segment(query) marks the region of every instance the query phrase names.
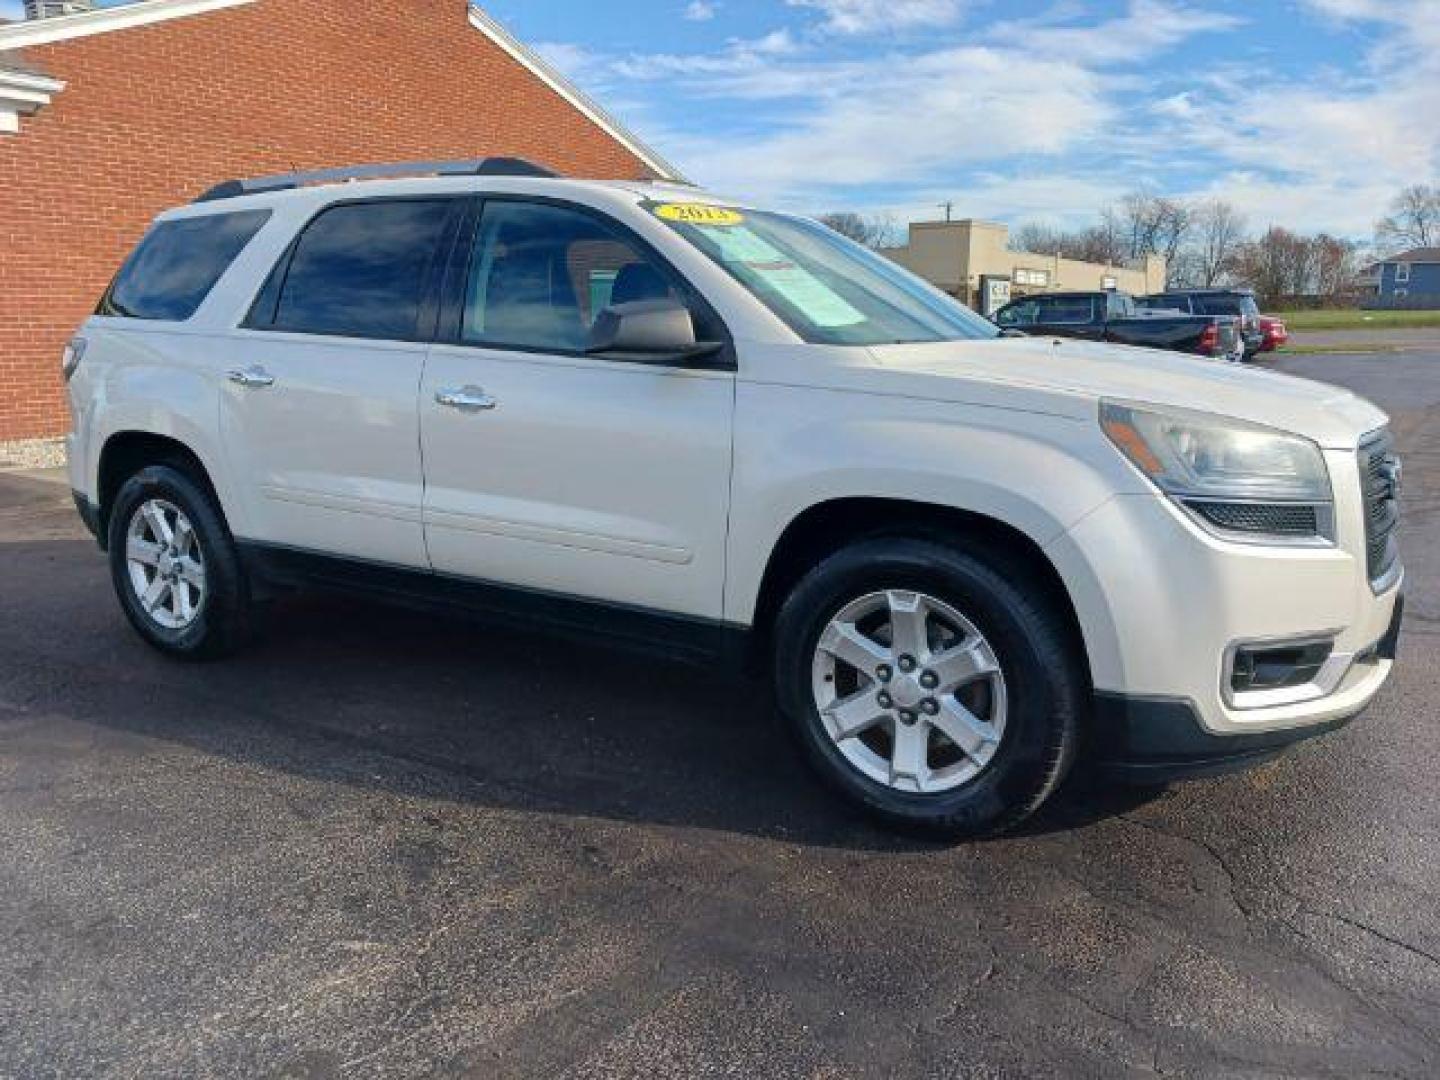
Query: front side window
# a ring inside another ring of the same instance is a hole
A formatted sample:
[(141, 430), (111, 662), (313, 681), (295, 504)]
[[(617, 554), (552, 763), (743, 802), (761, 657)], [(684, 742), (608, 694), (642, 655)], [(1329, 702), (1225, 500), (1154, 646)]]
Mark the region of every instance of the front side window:
[(872, 345), (991, 338), (1000, 333), (993, 324), (889, 260), (810, 220), (786, 215), (705, 204), (645, 204), (647, 209), (728, 273), (807, 342), (819, 344)]
[(499, 200), (486, 203), (480, 222), (467, 281), (461, 327), (462, 340), (474, 343), (569, 353), (583, 352), (596, 316), (608, 306), (643, 300), (678, 298), (667, 275), (629, 241), (595, 216), (557, 205)]
[(119, 272), (96, 312), (101, 315), (142, 319), (184, 321), (192, 316), (230, 265), (271, 215), (268, 209), (206, 215), (159, 222), (150, 229)]
[(294, 332), (403, 340), (417, 335), (420, 305), (453, 205), (449, 200), (384, 200), (338, 205), (324, 211), (309, 224), (296, 243), (278, 295), (272, 328)]
[(1008, 305), (997, 314), (996, 322), (1003, 327), (1017, 327), (1035, 324), (1039, 307), (1035, 300), (1025, 300)]

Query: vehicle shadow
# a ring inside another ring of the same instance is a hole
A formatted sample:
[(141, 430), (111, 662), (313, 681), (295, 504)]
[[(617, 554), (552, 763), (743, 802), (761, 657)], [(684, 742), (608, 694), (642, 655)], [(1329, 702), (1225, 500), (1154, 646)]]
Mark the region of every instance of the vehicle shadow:
[[(766, 688), (756, 681), (594, 644), (579, 643), (349, 598), (317, 595), (282, 599), (271, 610), (263, 640), (243, 654), (221, 663), (190, 665), (166, 660), (138, 644), (120, 646), (131, 658), (131, 677), (81, 718), (240, 760), (256, 767), (378, 788), (407, 796), (440, 797), (506, 808), (741, 833), (804, 844), (867, 850), (923, 850), (947, 845), (878, 830), (827, 792), (808, 772), (774, 714)], [(1082, 782), (1069, 785), (1023, 831), (1029, 835), (1071, 829), (1130, 809), (1153, 792), (1101, 788)], [(153, 700), (174, 695), (185, 703), (156, 709)]]
[[(187, 664), (168, 660), (141, 644), (114, 605), (103, 555), (79, 535), (66, 490), (6, 477), (0, 488), (0, 527), (0, 697), (31, 701), (84, 722), (182, 745), (259, 768), (419, 797), (435, 797), (506, 808), (748, 834), (805, 844), (872, 850), (926, 850), (940, 845), (879, 830), (829, 793), (808, 771), (780, 725), (763, 683), (654, 657), (346, 597), (310, 594), (277, 600), (258, 643), (223, 663)], [(1024, 830), (1029, 835), (1072, 829), (1127, 810), (1154, 793), (1099, 788), (1080, 779), (1058, 795)]]

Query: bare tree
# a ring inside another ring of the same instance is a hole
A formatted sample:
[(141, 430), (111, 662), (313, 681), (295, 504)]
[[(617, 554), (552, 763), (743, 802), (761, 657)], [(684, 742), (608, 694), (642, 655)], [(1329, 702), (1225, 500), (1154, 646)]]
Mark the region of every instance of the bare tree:
[(1031, 222), (1019, 226), (1009, 234), (1008, 248), (1013, 251), (1045, 255), (1059, 255), (1064, 253), (1074, 238), (1062, 230), (1045, 224)]
[(1406, 188), (1392, 201), (1389, 214), (1376, 224), (1376, 247), (1383, 252), (1392, 253), (1408, 248), (1440, 246), (1440, 187), (1421, 184)]
[(844, 236), (868, 247), (877, 248), (897, 245), (900, 240), (899, 228), (892, 217), (882, 214), (865, 215), (852, 211), (836, 211), (821, 216), (818, 221)]
[(1350, 300), (1358, 293), (1360, 270), (1359, 246), (1355, 242), (1338, 238), (1322, 233), (1311, 239), (1313, 283), (1314, 293), (1328, 300)]
[(1195, 232), (1194, 242), (1181, 262), (1185, 264), (1181, 271), (1202, 287), (1212, 287), (1233, 270), (1236, 257), (1245, 239), (1246, 219), (1232, 204), (1215, 198), (1196, 207), (1192, 216)]
[(1124, 257), (1126, 261), (1135, 261), (1153, 255), (1166, 259), (1170, 282), (1176, 281), (1180, 265), (1179, 255), (1193, 228), (1193, 212), (1191, 207), (1182, 201), (1136, 192), (1124, 196), (1110, 212), (1118, 220), (1124, 243)]

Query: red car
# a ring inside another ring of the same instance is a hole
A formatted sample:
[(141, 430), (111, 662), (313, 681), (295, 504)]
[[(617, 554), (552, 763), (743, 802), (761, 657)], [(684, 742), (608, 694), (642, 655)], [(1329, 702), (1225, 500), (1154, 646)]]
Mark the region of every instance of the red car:
[(1271, 352), (1286, 344), (1289, 336), (1284, 322), (1279, 318), (1268, 316), (1260, 316), (1260, 323), (1263, 339), (1259, 352)]

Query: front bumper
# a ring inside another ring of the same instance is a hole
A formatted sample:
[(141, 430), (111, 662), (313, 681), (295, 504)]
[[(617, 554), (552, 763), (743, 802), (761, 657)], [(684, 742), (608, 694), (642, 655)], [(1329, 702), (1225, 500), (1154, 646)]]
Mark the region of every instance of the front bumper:
[(1095, 766), (1107, 776), (1130, 783), (1158, 783), (1223, 774), (1249, 768), (1271, 760), (1295, 744), (1336, 730), (1348, 724), (1358, 714), (1344, 715), (1303, 727), (1235, 735), (1214, 735), (1203, 728), (1193, 705), (1182, 699), (1097, 693), (1092, 721), (1092, 753)]
[[(1216, 538), (1160, 494), (1118, 494), (1045, 548), (1069, 590), (1082, 628), (1096, 691), (1125, 698), (1184, 702), (1204, 734), (1220, 737), (1291, 733), (1343, 722), (1363, 710), (1387, 680), (1393, 663), (1380, 648), (1396, 620), (1403, 572), (1372, 586), (1367, 573), (1364, 508), (1355, 453), (1326, 450), (1326, 461), (1335, 485), (1337, 539), (1333, 546), (1293, 547), (1241, 544)], [(1285, 692), (1233, 693), (1228, 666), (1241, 646), (1318, 639), (1331, 643), (1330, 658), (1313, 683)]]
[[(1193, 704), (1185, 699), (1138, 696), (1100, 692), (1095, 695), (1091, 732), (1094, 764), (1107, 775), (1129, 782), (1152, 783), (1214, 775), (1248, 768), (1272, 759), (1293, 745), (1343, 728), (1359, 715), (1359, 711), (1345, 711), (1305, 726), (1219, 736), (1205, 729)], [(1375, 648), (1374, 662), (1390, 664), (1396, 657), (1403, 613), (1403, 597), (1394, 606), (1391, 625)]]

